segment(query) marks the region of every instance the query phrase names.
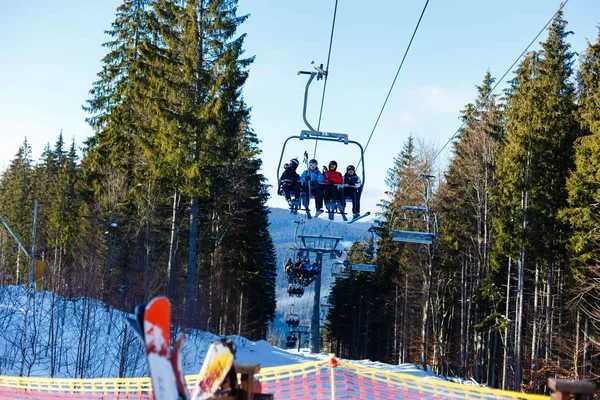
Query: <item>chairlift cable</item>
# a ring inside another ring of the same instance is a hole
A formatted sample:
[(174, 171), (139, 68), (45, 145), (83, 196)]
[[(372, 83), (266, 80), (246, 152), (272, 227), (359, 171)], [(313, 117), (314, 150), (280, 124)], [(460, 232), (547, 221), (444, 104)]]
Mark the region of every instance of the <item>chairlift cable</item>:
[[(565, 0), (560, 6), (559, 8), (546, 23), (515, 60), (508, 68), (492, 88), (480, 104), (486, 104), (490, 97), (499, 85), (513, 68), (539, 37), (544, 32), (554, 19), (562, 10), (570, 0)], [(400, 195), (405, 194), (417, 180), (420, 175), (430, 168), (434, 161), (462, 130), (471, 119), (474, 114), (481, 109), (482, 105), (473, 111), (453, 134), (444, 145), (434, 156), (421, 170), (415, 179), (412, 180), (406, 188), (401, 191)], [(383, 216), (383, 212), (381, 215), (372, 222), (375, 222), (381, 220)], [(365, 152), (368, 145), (368, 141), (365, 147)], [(364, 234), (369, 231), (369, 227)]]
[(330, 219), (328, 223), (325, 227), (321, 233), (320, 236), (322, 236), (329, 227), (332, 221)]
[[(428, 5), (429, 0), (427, 0), (424, 6), (405, 52), (398, 69), (385, 99), (375, 123), (364, 149), (364, 152), (366, 152), (373, 135), (388, 101), (397, 79), (402, 68), (415, 36), (419, 27), (424, 14)], [(361, 164), (359, 160), (357, 167)]]
[[(331, 31), (327, 61), (325, 71), (326, 73), (324, 79), (324, 85), (323, 89), (318, 122), (317, 131), (320, 131), (320, 126), (321, 122), (324, 103), (325, 94), (327, 85), (327, 81), (329, 73), (329, 69), (333, 38), (334, 34), (335, 24), (337, 12), (338, 0), (335, 1), (333, 18)], [(318, 142), (318, 137), (315, 143), (315, 145), (313, 154), (313, 158), (316, 158), (316, 154)]]
[[(480, 104), (486, 104), (492, 94), (495, 90), (521, 58), (529, 49), (532, 45), (554, 19), (558, 13), (562, 10), (569, 0), (567, 0), (561, 4), (559, 8), (532, 40), (517, 58), (504, 73), (501, 78), (497, 80), (496, 84), (492, 88)], [(482, 105), (469, 114), (469, 115), (443, 146), (425, 166), (421, 170), (418, 175), (422, 174), (432, 165), (435, 160), (456, 137), (471, 119), (474, 114), (482, 108)], [(418, 178), (415, 178), (409, 185), (406, 190), (411, 187)]]

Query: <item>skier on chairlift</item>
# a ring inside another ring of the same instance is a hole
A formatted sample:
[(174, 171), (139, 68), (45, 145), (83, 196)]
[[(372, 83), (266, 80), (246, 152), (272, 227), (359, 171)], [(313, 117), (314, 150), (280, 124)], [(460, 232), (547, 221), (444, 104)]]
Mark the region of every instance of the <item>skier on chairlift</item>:
[(325, 183), (324, 196), (325, 202), (328, 212), (332, 213), (339, 207), (341, 212), (343, 187), (343, 177), (341, 173), (337, 171), (337, 162), (333, 160), (329, 162), (329, 167), (327, 170), (324, 166), (324, 185)]
[(345, 207), (345, 197), (348, 196), (351, 198), (352, 204), (353, 219), (359, 218), (360, 214), (360, 188), (362, 183), (360, 177), (356, 174), (354, 165), (348, 165), (347, 168), (346, 173), (344, 176), (344, 202), (343, 206)]
[[(300, 177), (296, 171), (299, 164), (298, 158), (292, 158), (289, 163), (284, 165), (284, 171), (280, 178), (280, 191), (282, 191), (291, 208), (294, 210), (299, 208), (301, 187), (300, 181)], [(291, 191), (294, 191), (294, 200), (292, 203), (291, 196)]]
[(300, 177), (300, 181), (302, 184), (302, 196), (303, 206), (308, 209), (310, 200), (309, 195), (314, 195), (315, 199), (315, 204), (317, 215), (322, 212), (323, 200), (323, 193), (320, 184), (324, 183), (323, 175), (318, 168), (318, 161), (312, 158), (309, 162), (308, 170), (304, 171)]

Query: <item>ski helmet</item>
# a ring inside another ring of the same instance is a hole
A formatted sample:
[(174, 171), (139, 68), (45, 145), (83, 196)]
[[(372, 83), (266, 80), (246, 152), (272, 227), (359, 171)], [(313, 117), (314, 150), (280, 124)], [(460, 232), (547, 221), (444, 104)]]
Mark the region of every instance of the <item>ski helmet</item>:
[(294, 158), (290, 160), (290, 166), (295, 169), (298, 167), (299, 163), (298, 159), (296, 158)]
[(347, 167), (347, 171), (350, 170), (351, 170), (355, 171), (355, 167), (352, 165), (348, 165)]
[(316, 166), (318, 166), (318, 161), (316, 159), (312, 159), (309, 161), (309, 165), (314, 164)]
[(329, 167), (331, 170), (331, 166), (334, 165), (336, 168), (336, 170), (338, 165), (336, 161), (333, 160), (329, 162)]

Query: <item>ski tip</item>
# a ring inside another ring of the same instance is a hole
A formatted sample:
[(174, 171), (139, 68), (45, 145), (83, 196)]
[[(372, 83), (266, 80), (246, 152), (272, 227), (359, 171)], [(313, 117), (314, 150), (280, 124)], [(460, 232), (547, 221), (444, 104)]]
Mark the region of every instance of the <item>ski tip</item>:
[(126, 324), (130, 327), (142, 342), (144, 342), (144, 333), (137, 320), (134, 318), (126, 316), (125, 319)]
[[(144, 302), (137, 305), (134, 311), (135, 318), (136, 324), (140, 329), (143, 333), (144, 329), (144, 320), (145, 310), (147, 303)], [(142, 335), (142, 340), (143, 338), (143, 334)]]
[(224, 337), (214, 342), (217, 343), (221, 343), (230, 349), (231, 353), (235, 355), (237, 348), (235, 344), (232, 340), (232, 339)]
[(143, 316), (147, 303), (145, 302), (137, 305), (134, 312), (136, 316), (140, 316), (139, 315)]

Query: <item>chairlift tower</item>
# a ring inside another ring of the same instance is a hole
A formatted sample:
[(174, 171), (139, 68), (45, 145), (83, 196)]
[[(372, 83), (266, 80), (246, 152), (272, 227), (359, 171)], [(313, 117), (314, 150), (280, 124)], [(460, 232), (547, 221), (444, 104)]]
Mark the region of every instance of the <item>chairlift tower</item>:
[(315, 281), (314, 298), (312, 316), (311, 320), (310, 349), (311, 353), (318, 353), (320, 342), (320, 320), (321, 298), (321, 278), (323, 267), (323, 255), (326, 254), (334, 255), (338, 253), (337, 247), (343, 238), (339, 237), (321, 236), (307, 235), (298, 235), (299, 243), (298, 249), (308, 253), (312, 253), (316, 254), (316, 260), (319, 264), (319, 269)]

